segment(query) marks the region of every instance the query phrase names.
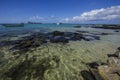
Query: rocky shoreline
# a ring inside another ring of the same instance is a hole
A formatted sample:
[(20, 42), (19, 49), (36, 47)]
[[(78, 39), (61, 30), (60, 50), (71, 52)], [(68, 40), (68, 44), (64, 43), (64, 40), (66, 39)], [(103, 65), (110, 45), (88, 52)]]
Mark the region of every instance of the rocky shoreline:
[(107, 63), (103, 63), (105, 62), (101, 63), (94, 62), (92, 63), (88, 63), (87, 65), (89, 69), (88, 73), (87, 71), (81, 71), (81, 73), (85, 79), (89, 79), (89, 78), (93, 80), (120, 80), (120, 47), (118, 47), (116, 52), (113, 54), (108, 54), (108, 58)]
[(96, 28), (105, 29), (110, 29), (117, 30), (118, 29), (119, 30), (120, 29), (120, 25), (93, 25), (92, 28)]

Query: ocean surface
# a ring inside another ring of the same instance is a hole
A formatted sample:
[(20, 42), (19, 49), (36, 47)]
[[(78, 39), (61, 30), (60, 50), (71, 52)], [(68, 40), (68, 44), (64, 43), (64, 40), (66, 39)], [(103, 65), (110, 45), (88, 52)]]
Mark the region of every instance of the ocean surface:
[[(24, 27), (5, 27), (1, 25), (0, 26), (0, 42), (11, 41), (18, 40), (23, 37), (36, 33), (40, 32), (41, 33), (46, 33), (55, 31), (70, 32), (85, 32), (84, 35), (89, 36), (99, 36), (101, 40), (94, 40), (94, 39), (90, 41), (80, 40), (75, 41), (73, 40), (66, 44), (52, 43), (49, 42), (34, 49), (35, 48), (28, 50), (30, 51), (25, 52), (21, 49), (18, 53), (18, 50), (11, 48), (15, 45), (8, 45), (0, 47), (0, 79), (3, 80), (85, 80), (85, 79), (82, 73), (85, 71), (89, 71), (88, 67), (86, 65), (87, 63), (96, 62), (100, 63), (101, 62), (106, 63), (107, 61), (107, 54), (113, 54), (120, 45), (120, 31), (119, 29), (117, 33), (116, 30), (104, 29), (99, 29), (91, 28), (92, 25), (84, 24), (62, 24), (58, 25), (54, 24), (25, 24)], [(77, 28), (73, 27), (75, 26), (79, 26), (79, 25), (83, 27)], [(26, 42), (27, 45), (29, 42), (28, 40), (28, 43)], [(9, 42), (6, 43), (9, 44)], [(105, 34), (103, 35), (100, 34)]]
[[(58, 25), (54, 23), (53, 24), (51, 23), (47, 23), (45, 24), (24, 24), (24, 27), (16, 27), (18, 26), (14, 27), (7, 27), (0, 25), (0, 38), (2, 38), (2, 39), (7, 37), (11, 37), (9, 38), (13, 37), (22, 36), (23, 35), (24, 36), (25, 35), (32, 34), (36, 32), (41, 32), (46, 33), (44, 32), (59, 31), (65, 31), (69, 32), (80, 31), (78, 30), (83, 31), (89, 31), (94, 32), (92, 31), (97, 32), (110, 32), (114, 33), (114, 31), (113, 30), (109, 30), (99, 29), (91, 28), (89, 27), (93, 25), (85, 24), (62, 24)], [(81, 28), (74, 28), (74, 26), (81, 26)]]
[(24, 32), (27, 31), (25, 32), (29, 31), (33, 32), (37, 30), (39, 30), (43, 32), (45, 31), (49, 31), (49, 29), (58, 28), (58, 29), (61, 28), (69, 28), (74, 26), (78, 24), (60, 24), (62, 25), (52, 24), (53, 23), (49, 24), (45, 23), (47, 24), (25, 24), (24, 27), (5, 27), (1, 25), (0, 26), (0, 32), (6, 32), (4, 31), (8, 32), (13, 31), (18, 32), (16, 31), (22, 32), (20, 31)]
[(86, 27), (88, 25), (80, 24), (82, 25), (78, 24), (64, 24), (58, 25), (54, 23), (53, 24), (51, 23), (47, 23), (45, 24), (24, 24), (24, 27), (16, 27), (18, 26), (14, 27), (7, 27), (0, 25), (0, 36), (1, 40), (5, 38), (7, 39), (8, 38), (15, 37), (19, 36), (17, 37), (22, 36), (32, 34), (36, 32), (44, 32), (42, 33), (53, 31), (73, 31), (74, 30), (74, 26), (77, 26), (78, 25)]
[(9, 37), (13, 36), (16, 36), (26, 34), (30, 34), (36, 32), (48, 32), (54, 30), (62, 30), (66, 29), (71, 28), (77, 24), (63, 24), (59, 25), (55, 24), (25, 24), (24, 27), (16, 27), (18, 26), (14, 27), (7, 27), (0, 25), (0, 38), (1, 36), (4, 37), (6, 36), (7, 37), (11, 36)]

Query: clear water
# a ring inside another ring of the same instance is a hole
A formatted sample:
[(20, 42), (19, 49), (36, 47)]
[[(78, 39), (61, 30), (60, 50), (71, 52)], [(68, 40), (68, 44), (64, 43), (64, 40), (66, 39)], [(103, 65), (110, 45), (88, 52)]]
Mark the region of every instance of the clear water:
[[(0, 34), (4, 34), (2, 33), (7, 34), (11, 35), (10, 34), (12, 35), (15, 34), (19, 34), (28, 33), (40, 31), (41, 32), (46, 32), (52, 30), (50, 29), (60, 28), (69, 28), (75, 26), (75, 24), (63, 24), (59, 25), (55, 24), (25, 24), (24, 27), (7, 27), (0, 25)], [(58, 29), (58, 30), (59, 30), (60, 29)]]
[[(14, 27), (7, 27), (0, 25), (0, 39), (1, 37), (0, 41), (3, 40), (8, 39), (8, 36), (10, 38), (15, 37), (31, 34), (37, 32), (44, 32), (57, 31), (55, 30), (60, 31), (69, 31), (67, 32), (71, 31), (69, 32), (76, 31), (90, 31), (88, 32), (92, 31), (91, 32), (99, 33), (100, 32), (101, 33), (102, 32), (115, 33), (114, 30), (110, 30), (100, 29), (96, 29), (88, 27), (88, 26), (92, 26), (91, 25), (85, 24), (62, 24), (58, 25), (54, 23), (52, 24), (53, 23), (49, 24), (51, 23), (48, 23), (44, 24), (25, 24), (24, 27), (16, 27), (18, 26)], [(74, 26), (78, 26), (77, 25), (83, 26), (80, 28), (74, 28)], [(119, 34), (120, 34), (120, 33), (116, 33)]]
[(64, 30), (70, 28), (71, 28), (76, 25), (78, 24), (63, 24), (59, 25), (55, 24), (25, 24), (24, 27), (16, 27), (18, 26), (14, 27), (7, 27), (0, 25), (0, 41), (9, 40), (16, 37), (17, 38), (27, 35), (37, 32), (47, 32), (55, 30)]
[[(58, 30), (61, 31), (88, 31), (91, 33), (96, 33), (98, 34), (103, 32), (106, 33), (112, 33), (109, 35), (99, 35), (101, 39), (102, 40), (86, 41), (82, 41), (84, 40), (78, 41), (70, 41), (68, 44), (64, 45), (48, 43), (46, 47), (46, 45), (43, 45), (37, 48), (32, 52), (32, 51), (25, 53), (20, 52), (20, 56), (19, 54), (15, 55), (11, 52), (8, 50), (12, 47), (11, 46), (7, 46), (3, 47), (0, 48), (0, 63), (1, 61), (0, 68), (0, 79), (3, 80), (12, 80), (16, 77), (13, 76), (12, 77), (6, 76), (2, 76), (5, 74), (3, 73), (9, 72), (12, 74), (10, 75), (14, 75), (11, 70), (11, 69), (21, 72), (17, 74), (17, 79), (14, 80), (26, 80), (26, 76), (28, 77), (30, 76), (26, 74), (27, 75), (21, 75), (21, 73), (25, 73), (26, 71), (30, 70), (32, 75), (34, 74), (38, 67), (39, 68), (42, 64), (42, 60), (49, 61), (43, 65), (47, 65), (49, 62), (51, 66), (42, 73), (37, 73), (38, 76), (34, 78), (35, 77), (30, 77), (33, 80), (38, 80), (39, 76), (39, 75), (43, 75), (43, 78), (46, 80), (84, 80), (83, 76), (80, 73), (85, 70), (88, 70), (88, 66), (87, 68), (86, 63), (97, 62), (102, 62), (106, 63), (108, 57), (107, 56), (108, 53), (114, 53), (117, 48), (120, 44), (120, 32), (115, 32), (115, 30), (97, 29), (86, 27), (88, 25), (80, 25), (84, 27), (78, 28), (77, 28), (72, 27), (79, 24), (62, 24), (58, 26), (59, 25), (53, 24), (25, 24), (25, 26), (23, 27), (5, 27), (0, 25), (0, 41), (9, 40), (12, 38), (14, 40), (16, 37), (25, 35), (30, 34), (36, 32), (46, 32)], [(21, 61), (26, 61), (26, 54), (28, 54), (29, 58), (33, 60), (32, 58), (34, 58), (37, 60), (34, 62), (32, 62), (32, 64), (26, 66), (30, 66), (31, 67), (27, 69), (25, 68), (26, 64), (23, 65), (23, 67), (18, 68), (21, 63)], [(49, 59), (55, 58), (55, 57), (59, 59), (61, 61), (57, 62)], [(35, 69), (31, 69), (33, 68), (31, 66), (35, 67)], [(40, 65), (34, 65), (37, 64), (40, 63)], [(2, 55), (3, 53), (4, 57)], [(59, 65), (59, 66), (56, 65), (60, 64)], [(16, 57), (19, 56), (21, 57)], [(52, 66), (52, 70), (51, 68)]]
[(69, 28), (74, 26), (78, 24), (63, 24), (59, 25), (55, 24), (25, 24), (24, 27), (5, 27), (1, 25), (0, 26), (0, 32), (11, 31), (17, 31), (15, 30), (20, 31), (24, 31), (22, 30), (27, 31), (29, 31), (27, 30), (33, 31), (37, 29), (42, 30), (46, 30), (44, 29), (48, 30), (52, 28), (64, 28), (62, 27), (67, 28)]

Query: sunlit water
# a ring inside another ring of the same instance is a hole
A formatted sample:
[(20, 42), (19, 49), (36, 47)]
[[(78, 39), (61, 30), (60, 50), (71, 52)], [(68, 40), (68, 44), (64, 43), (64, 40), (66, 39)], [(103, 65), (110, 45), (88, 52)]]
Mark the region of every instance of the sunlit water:
[[(82, 80), (84, 79), (81, 73), (84, 70), (88, 70), (86, 63), (95, 62), (102, 62), (106, 63), (107, 58), (107, 54), (112, 53), (113, 53), (117, 50), (115, 49), (120, 46), (120, 32), (115, 32), (115, 30), (96, 29), (88, 27), (87, 26), (89, 25), (80, 25), (83, 27), (79, 28), (75, 28), (73, 27), (79, 24), (63, 24), (59, 25), (53, 24), (25, 24), (25, 26), (23, 27), (17, 27), (11, 28), (5, 27), (0, 25), (0, 41), (3, 41), (8, 40), (6, 41), (18, 39), (21, 37), (26, 36), (32, 34), (36, 32), (41, 32), (46, 33), (44, 32), (59, 31), (69, 32), (82, 31), (88, 31), (92, 33), (104, 33), (102, 32), (108, 33), (112, 33), (109, 35), (100, 35), (101, 40), (87, 41), (70, 41), (68, 44), (64, 45), (51, 43), (47, 43), (46, 45), (41, 46), (37, 48), (33, 51), (30, 51), (24, 54), (22, 54), (18, 57), (16, 58), (17, 55), (13, 55), (7, 48), (9, 47), (0, 48), (1, 55), (0, 56), (0, 79), (7, 80), (32, 80), (77, 80)], [(24, 65), (19, 68), (19, 64), (26, 61), (27, 62), (26, 58), (26, 54), (28, 54), (28, 61), (30, 58), (30, 60), (34, 58), (36, 59), (35, 61), (29, 64), (24, 63)], [(11, 68), (16, 70), (19, 72), (13, 73), (12, 73)], [(42, 66), (44, 65), (45, 69), (43, 72), (41, 72), (43, 68), (39, 67)], [(9, 77), (8, 74), (4, 74), (9, 72)], [(27, 71), (27, 70), (29, 71), (27, 73), (25, 71)], [(50, 64), (50, 66), (46, 65), (49, 64)], [(26, 74), (28, 73), (31, 73), (30, 74)], [(41, 61), (44, 60), (46, 61)], [(27, 65), (27, 69), (26, 67)], [(34, 76), (35, 74), (35, 78)]]

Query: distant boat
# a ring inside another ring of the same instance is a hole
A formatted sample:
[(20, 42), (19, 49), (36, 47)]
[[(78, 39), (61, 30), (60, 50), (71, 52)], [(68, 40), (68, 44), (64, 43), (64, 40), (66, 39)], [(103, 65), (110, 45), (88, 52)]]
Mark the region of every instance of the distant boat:
[(43, 24), (40, 22), (30, 22), (29, 20), (28, 24)]
[(9, 27), (24, 27), (24, 23), (18, 23), (20, 24), (16, 23), (16, 24), (11, 23), (9, 24), (2, 24), (2, 26)]
[(61, 24), (63, 24), (59, 22), (55, 24), (59, 25)]

